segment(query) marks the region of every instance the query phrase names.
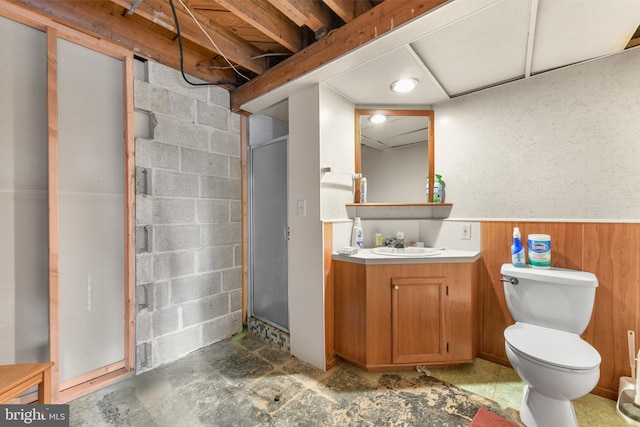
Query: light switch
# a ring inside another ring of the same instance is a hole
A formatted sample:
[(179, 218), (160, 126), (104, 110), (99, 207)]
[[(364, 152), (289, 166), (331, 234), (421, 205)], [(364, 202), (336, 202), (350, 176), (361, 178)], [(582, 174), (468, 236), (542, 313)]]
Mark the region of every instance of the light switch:
[(297, 211), (297, 215), (300, 216), (306, 216), (306, 200), (298, 200), (297, 203), (298, 203), (297, 206), (298, 207)]

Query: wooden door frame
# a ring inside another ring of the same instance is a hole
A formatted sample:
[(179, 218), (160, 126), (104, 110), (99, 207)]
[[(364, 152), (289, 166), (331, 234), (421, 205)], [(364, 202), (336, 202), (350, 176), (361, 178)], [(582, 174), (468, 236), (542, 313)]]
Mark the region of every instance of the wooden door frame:
[[(122, 376), (131, 374), (135, 369), (135, 188), (134, 132), (133, 111), (133, 53), (105, 41), (97, 39), (64, 26), (18, 5), (7, 2), (0, 2), (0, 16), (44, 32), (47, 36), (47, 75), (48, 91), (47, 95), (48, 145), (49, 255), (49, 358), (54, 364), (51, 371), (51, 397), (53, 403), (62, 403), (81, 396), (115, 381)], [(123, 112), (124, 134), (123, 139), (125, 184), (124, 195), (124, 231), (125, 235), (124, 260), (124, 349), (123, 360), (82, 375), (61, 383), (59, 376), (59, 244), (58, 215), (58, 156), (57, 73), (57, 39), (63, 39), (123, 61), (123, 76), (124, 98)], [(25, 403), (37, 400), (37, 393), (31, 393), (15, 400), (14, 403)]]

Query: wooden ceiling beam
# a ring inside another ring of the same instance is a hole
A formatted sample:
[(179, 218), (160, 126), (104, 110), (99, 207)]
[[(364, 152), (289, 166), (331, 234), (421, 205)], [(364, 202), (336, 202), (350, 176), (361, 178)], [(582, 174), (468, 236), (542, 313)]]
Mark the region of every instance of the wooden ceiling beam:
[(329, 8), (325, 7), (322, 2), (315, 0), (268, 0), (269, 2), (300, 27), (305, 26), (309, 27), (314, 33), (333, 27), (334, 22), (334, 18)]
[[(217, 45), (217, 49), (194, 22), (192, 18), (184, 9), (178, 0), (173, 0), (183, 39), (188, 40), (211, 50), (215, 56), (219, 54), (226, 56), (233, 63), (259, 74), (265, 71), (268, 67), (267, 61), (262, 58), (258, 59), (251, 59), (262, 54), (260, 49), (239, 37), (230, 31), (220, 26), (205, 16), (196, 12), (192, 12), (200, 24)], [(134, 11), (135, 15), (140, 16), (149, 21), (162, 26), (175, 33), (176, 31), (171, 8), (169, 2), (164, 0), (143, 0)], [(136, 0), (109, 0), (127, 9), (131, 8)]]
[[(303, 48), (303, 37), (302, 30), (297, 26), (286, 16), (270, 3), (264, 0), (215, 0), (221, 5), (238, 17), (251, 25), (292, 52), (297, 52)], [(201, 1), (193, 5), (206, 10), (206, 4)]]
[(323, 3), (335, 12), (346, 24), (356, 18), (356, 2), (352, 0), (323, 0)]
[[(45, 15), (55, 21), (87, 34), (110, 41), (131, 51), (142, 58), (153, 60), (178, 70), (180, 70), (178, 45), (176, 41), (161, 37), (148, 26), (143, 26), (131, 19), (129, 15), (116, 14), (103, 7), (108, 3), (97, 1), (25, 0), (12, 0), (15, 2)], [(238, 81), (237, 77), (232, 70), (226, 70), (212, 69), (196, 66), (196, 64), (210, 64), (211, 56), (184, 47), (184, 62), (186, 73), (208, 82), (229, 81)], [(230, 90), (234, 86), (229, 84), (223, 86)]]
[(233, 111), (240, 111), (242, 105), (327, 63), (417, 17), (426, 13), (448, 0), (405, 0), (400, 3), (393, 1), (385, 1), (372, 8), (368, 13), (363, 14), (341, 27), (334, 30), (325, 38), (318, 41), (281, 62), (254, 79), (231, 91), (231, 107)]

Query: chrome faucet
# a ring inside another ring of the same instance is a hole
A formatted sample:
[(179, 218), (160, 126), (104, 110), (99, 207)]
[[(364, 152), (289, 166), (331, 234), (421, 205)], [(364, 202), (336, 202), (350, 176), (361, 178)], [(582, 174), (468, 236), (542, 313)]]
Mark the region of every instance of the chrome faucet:
[(389, 239), (385, 242), (385, 246), (393, 248), (404, 248), (405, 246), (404, 236), (403, 232), (399, 231), (398, 231), (395, 238)]

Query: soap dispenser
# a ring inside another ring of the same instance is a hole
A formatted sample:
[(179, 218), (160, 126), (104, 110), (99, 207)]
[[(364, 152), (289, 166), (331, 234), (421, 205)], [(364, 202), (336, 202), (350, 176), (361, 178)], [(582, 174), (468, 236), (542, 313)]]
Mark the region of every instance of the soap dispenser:
[(361, 221), (359, 217), (355, 217), (354, 220), (351, 239), (351, 246), (361, 249), (363, 248), (363, 230), (361, 225)]

